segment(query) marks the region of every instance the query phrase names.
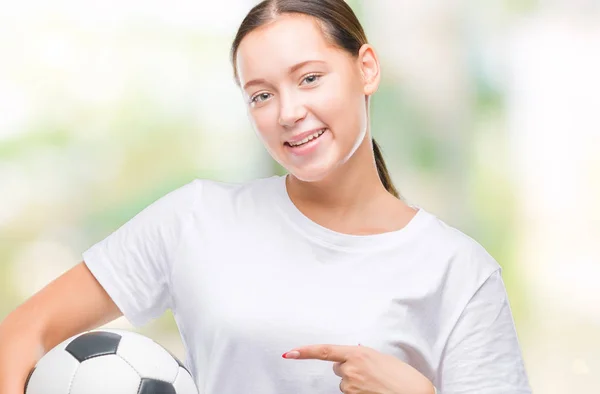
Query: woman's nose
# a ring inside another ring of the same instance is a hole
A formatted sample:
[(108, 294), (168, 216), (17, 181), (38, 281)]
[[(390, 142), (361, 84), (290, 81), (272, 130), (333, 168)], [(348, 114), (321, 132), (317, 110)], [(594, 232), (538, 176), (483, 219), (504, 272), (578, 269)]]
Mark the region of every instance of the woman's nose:
[(282, 98), (280, 103), (279, 120), (279, 124), (284, 127), (292, 127), (299, 121), (305, 118), (307, 112), (305, 106), (300, 102), (291, 97)]

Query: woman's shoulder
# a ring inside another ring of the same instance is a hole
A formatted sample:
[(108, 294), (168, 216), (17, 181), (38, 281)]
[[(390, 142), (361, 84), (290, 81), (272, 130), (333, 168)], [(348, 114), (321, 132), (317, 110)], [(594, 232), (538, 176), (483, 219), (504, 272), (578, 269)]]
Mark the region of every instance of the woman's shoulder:
[[(254, 196), (258, 195), (267, 196), (272, 195), (271, 191), (275, 185), (277, 176), (265, 178), (259, 178), (243, 182), (229, 182), (197, 177), (187, 181), (179, 186), (171, 189), (149, 205), (145, 211), (151, 211), (153, 215), (163, 214), (166, 216), (170, 216), (174, 214), (188, 214), (190, 211), (211, 209), (230, 207), (238, 203), (237, 199), (250, 195)], [(260, 198), (264, 202), (266, 198)]]
[(278, 196), (277, 189), (279, 176), (272, 176), (268, 177), (258, 178), (240, 182), (227, 181), (196, 177), (165, 195), (162, 199), (167, 204), (176, 210), (189, 213), (189, 211), (207, 213), (239, 211), (239, 209), (248, 211), (259, 207), (272, 206)]
[(433, 214), (429, 213), (431, 217), (425, 232), (424, 243), (431, 253), (440, 254), (445, 257), (439, 261), (444, 261), (446, 265), (446, 270), (455, 272), (459, 275), (474, 274), (481, 279), (490, 275), (501, 267), (496, 260), (480, 242), (476, 239), (476, 235), (470, 235), (465, 232), (441, 219)]
[[(427, 267), (423, 275), (439, 297), (436, 299), (439, 304), (440, 311), (450, 320), (455, 321), (472, 298), (490, 278), (501, 275), (502, 269), (500, 264), (477, 239), (477, 234), (469, 234), (435, 216), (429, 223), (421, 239), (421, 256), (420, 264)], [(500, 297), (501, 293), (494, 293), (493, 297)]]
[(267, 177), (262, 177), (241, 181), (226, 181), (207, 178), (196, 178), (184, 187), (192, 185), (196, 192), (205, 199), (221, 199), (227, 197), (232, 197), (249, 194), (259, 194), (263, 193), (268, 195), (273, 191), (281, 177), (274, 175)]

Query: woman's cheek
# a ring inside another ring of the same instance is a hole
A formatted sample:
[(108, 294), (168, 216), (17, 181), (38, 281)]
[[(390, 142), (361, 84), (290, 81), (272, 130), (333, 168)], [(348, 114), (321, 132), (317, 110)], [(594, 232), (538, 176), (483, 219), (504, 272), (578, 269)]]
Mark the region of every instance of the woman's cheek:
[(276, 133), (272, 131), (276, 129), (277, 118), (273, 118), (277, 115), (274, 112), (271, 108), (257, 108), (252, 115), (255, 130), (261, 140), (269, 145), (273, 144), (273, 143), (277, 136), (275, 135)]
[(311, 106), (319, 120), (331, 128), (335, 128), (335, 123), (339, 122), (343, 117), (344, 112), (343, 103), (343, 99), (335, 89), (329, 89), (313, 96), (311, 100), (312, 101)]
[[(319, 117), (321, 121), (328, 125), (334, 134), (334, 138), (339, 141), (353, 138), (348, 134), (358, 125), (359, 119), (351, 115), (358, 113), (355, 102), (349, 92), (335, 89), (329, 94), (322, 98), (319, 104)], [(339, 135), (339, 133), (344, 133), (344, 135)], [(353, 143), (349, 141), (347, 143)]]

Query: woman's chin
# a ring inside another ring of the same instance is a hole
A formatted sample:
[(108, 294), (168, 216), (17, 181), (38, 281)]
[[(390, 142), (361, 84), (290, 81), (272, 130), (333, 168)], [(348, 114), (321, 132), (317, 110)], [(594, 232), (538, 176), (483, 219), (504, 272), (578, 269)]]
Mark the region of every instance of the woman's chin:
[(337, 165), (339, 155), (334, 146), (329, 148), (309, 157), (299, 160), (298, 158), (281, 155), (286, 158), (279, 163), (287, 169), (287, 171), (300, 181), (309, 182), (317, 182), (326, 178)]
[(308, 165), (300, 168), (296, 167), (290, 167), (288, 170), (294, 177), (301, 181), (306, 182), (316, 182), (320, 181), (324, 179), (330, 174), (331, 170), (331, 165)]

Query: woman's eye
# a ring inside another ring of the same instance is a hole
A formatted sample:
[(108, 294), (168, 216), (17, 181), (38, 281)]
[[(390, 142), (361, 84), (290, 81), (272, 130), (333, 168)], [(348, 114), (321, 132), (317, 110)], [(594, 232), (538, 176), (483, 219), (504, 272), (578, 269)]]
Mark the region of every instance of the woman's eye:
[(264, 92), (266, 93), (261, 93), (256, 95), (251, 98), (251, 103), (259, 103), (268, 99), (269, 97), (270, 99), (270, 93), (268, 93)]
[(320, 75), (314, 74), (310, 74), (305, 77), (302, 82), (307, 82), (305, 83), (311, 84), (317, 81), (320, 77)]

